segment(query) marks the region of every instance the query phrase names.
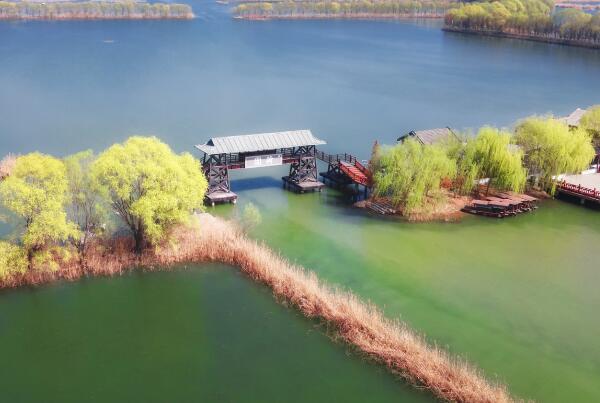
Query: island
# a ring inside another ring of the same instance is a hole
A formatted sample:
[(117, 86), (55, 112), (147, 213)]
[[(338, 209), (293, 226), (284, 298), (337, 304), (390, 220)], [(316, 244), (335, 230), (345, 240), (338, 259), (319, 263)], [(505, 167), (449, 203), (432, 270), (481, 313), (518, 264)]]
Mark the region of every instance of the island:
[(127, 1), (121, 2), (92, 1), (80, 2), (50, 2), (46, 3), (34, 2), (10, 2), (0, 1), (0, 20), (132, 20), (155, 19), (191, 19), (195, 17), (190, 5), (174, 3), (151, 3)]

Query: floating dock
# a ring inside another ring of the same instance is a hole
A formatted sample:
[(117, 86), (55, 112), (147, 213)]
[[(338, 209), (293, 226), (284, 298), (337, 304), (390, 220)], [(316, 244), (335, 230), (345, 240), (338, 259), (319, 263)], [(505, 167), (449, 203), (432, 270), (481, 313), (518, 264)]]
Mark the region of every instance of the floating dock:
[(472, 200), (470, 204), (467, 205), (461, 210), (467, 213), (489, 217), (502, 218), (512, 216), (531, 211), (537, 208), (537, 198), (527, 195), (502, 192), (491, 196), (486, 196), (479, 199)]

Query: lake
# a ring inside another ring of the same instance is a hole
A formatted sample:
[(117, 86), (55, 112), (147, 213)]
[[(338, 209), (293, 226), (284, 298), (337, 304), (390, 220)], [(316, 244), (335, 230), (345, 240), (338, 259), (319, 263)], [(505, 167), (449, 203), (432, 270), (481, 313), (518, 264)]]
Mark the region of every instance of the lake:
[[(178, 151), (194, 152), (192, 146), (214, 136), (307, 128), (329, 143), (323, 148), (332, 152), (350, 152), (367, 159), (374, 140), (389, 144), (408, 130), (448, 126), (467, 131), (485, 124), (508, 126), (531, 113), (564, 115), (600, 101), (600, 51), (441, 32), (438, 22), (312, 21), (231, 21), (225, 7), (207, 2), (192, 3), (199, 18), (192, 21), (101, 21), (0, 23), (0, 154), (37, 150), (62, 156), (88, 147), (98, 151), (133, 134), (156, 134)], [(600, 243), (599, 212), (559, 201), (546, 201), (538, 211), (501, 221), (468, 216), (458, 224), (410, 224), (379, 219), (350, 208), (342, 195), (329, 189), (320, 194), (295, 195), (280, 189), (285, 167), (232, 173), (232, 187), (240, 195), (239, 206), (221, 206), (211, 211), (229, 217), (250, 201), (260, 208), (264, 222), (251, 234), (334, 284), (344, 286), (381, 306), (389, 317), (399, 317), (430, 339), (482, 368), (488, 377), (504, 382), (516, 396), (551, 402), (600, 400), (600, 337), (597, 248)], [(0, 293), (0, 353), (9, 370), (0, 379), (6, 401), (257, 401), (431, 401), (430, 395), (417, 391), (331, 341), (316, 324), (277, 304), (266, 290), (225, 266), (205, 265), (163, 273), (148, 273)]]

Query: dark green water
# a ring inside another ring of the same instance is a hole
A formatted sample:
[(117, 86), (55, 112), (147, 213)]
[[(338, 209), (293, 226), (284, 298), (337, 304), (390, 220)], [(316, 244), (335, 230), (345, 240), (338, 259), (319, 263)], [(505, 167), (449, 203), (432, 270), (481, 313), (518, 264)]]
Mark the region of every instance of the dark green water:
[(310, 322), (274, 302), (268, 290), (249, 281), (232, 268), (218, 265), (205, 265), (167, 273), (133, 274), (114, 279), (98, 279), (72, 284), (55, 285), (34, 291), (5, 292), (1, 294), (0, 341), (3, 367), (0, 383), (3, 402), (279, 402), (318, 402), (411, 401), (420, 402), (431, 401), (427, 395), (405, 387), (382, 370), (348, 357), (344, 348), (334, 344)]
[[(222, 9), (210, 3), (193, 3), (201, 18), (190, 22), (134, 22), (0, 23), (0, 154), (37, 150), (62, 155), (90, 147), (99, 150), (136, 132), (157, 134), (180, 152), (214, 135), (306, 128), (328, 141), (328, 151), (355, 153), (365, 159), (375, 138), (388, 143), (407, 130), (442, 126), (475, 127), (485, 123), (508, 125), (527, 114), (550, 112), (563, 115), (578, 107), (600, 102), (600, 52), (519, 41), (444, 34), (435, 23), (347, 21), (321, 21), (249, 23), (231, 21)], [(252, 234), (332, 283), (343, 285), (383, 307), (390, 317), (400, 317), (430, 338), (506, 383), (513, 394), (542, 401), (600, 401), (600, 301), (597, 247), (600, 243), (600, 216), (598, 212), (559, 202), (547, 202), (536, 213), (499, 221), (468, 217), (460, 224), (409, 224), (379, 220), (349, 208), (337, 192), (297, 196), (280, 190), (284, 168), (233, 174), (233, 189), (240, 194), (240, 207), (218, 207), (217, 214), (232, 215), (249, 200), (260, 207), (264, 221)], [(188, 271), (144, 274), (0, 293), (1, 400), (9, 402), (128, 401), (324, 401), (415, 401), (431, 400), (328, 340), (313, 324), (277, 304), (267, 292), (226, 267), (204, 266)]]

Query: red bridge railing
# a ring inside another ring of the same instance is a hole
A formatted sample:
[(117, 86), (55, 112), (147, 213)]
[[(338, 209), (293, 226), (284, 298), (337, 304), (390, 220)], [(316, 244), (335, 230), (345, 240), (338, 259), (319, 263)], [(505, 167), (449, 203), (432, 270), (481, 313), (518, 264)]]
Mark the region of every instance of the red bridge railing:
[(331, 165), (338, 165), (341, 171), (356, 183), (369, 187), (370, 185), (370, 172), (355, 156), (346, 153), (342, 154), (328, 154), (322, 151), (316, 150), (316, 158)]
[(580, 185), (571, 184), (565, 181), (561, 181), (557, 186), (559, 190), (563, 190), (566, 192), (578, 195), (592, 199), (596, 201), (600, 201), (600, 190), (584, 187)]

